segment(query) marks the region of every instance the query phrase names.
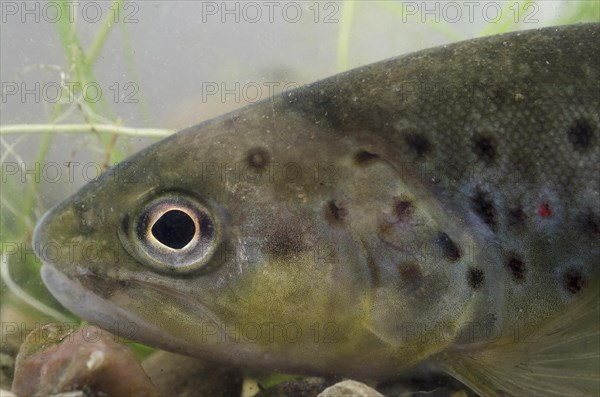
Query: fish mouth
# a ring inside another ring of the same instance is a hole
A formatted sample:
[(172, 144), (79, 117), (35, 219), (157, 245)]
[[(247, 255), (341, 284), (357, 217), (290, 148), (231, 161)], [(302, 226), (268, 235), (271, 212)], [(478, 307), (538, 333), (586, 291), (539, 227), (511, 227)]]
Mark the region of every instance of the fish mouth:
[[(75, 314), (88, 321), (89, 326), (96, 326), (113, 334), (118, 337), (130, 340), (134, 340), (152, 346), (171, 351), (205, 357), (216, 355), (214, 351), (192, 343), (180, 338), (148, 320), (137, 315), (132, 311), (124, 309), (110, 300), (99, 295), (87, 288), (78, 281), (71, 278), (51, 265), (45, 263), (41, 269), (42, 280), (51, 293), (62, 305)], [(154, 293), (164, 293), (164, 289), (143, 284)]]
[(41, 269), (41, 276), (44, 283), (53, 296), (64, 306), (72, 312), (79, 316), (99, 325), (102, 328), (110, 330), (119, 325), (117, 318), (124, 320), (124, 323), (129, 324), (133, 321), (137, 323), (131, 313), (123, 311), (116, 307), (108, 301), (86, 288), (78, 282), (70, 278), (52, 265), (44, 263)]
[(56, 209), (52, 209), (44, 214), (38, 222), (32, 236), (32, 246), (42, 265), (40, 272), (43, 282), (52, 295), (67, 309), (88, 322), (90, 326), (96, 326), (124, 339), (133, 340), (166, 350), (208, 357), (215, 356), (214, 346), (207, 346), (188, 340), (183, 334), (177, 335), (168, 328), (171, 324), (165, 324), (156, 311), (148, 310), (150, 306), (144, 307), (144, 302), (155, 304), (159, 303), (169, 306), (193, 308), (193, 313), (188, 313), (200, 322), (210, 323), (213, 336), (224, 344), (228, 342), (226, 337), (221, 335), (223, 324), (210, 309), (193, 297), (171, 289), (157, 280), (147, 280), (142, 271), (138, 277), (135, 271), (126, 271), (123, 267), (115, 274), (118, 278), (99, 271), (98, 267), (94, 270), (74, 258), (67, 261), (57, 260), (47, 248), (61, 244), (53, 234)]

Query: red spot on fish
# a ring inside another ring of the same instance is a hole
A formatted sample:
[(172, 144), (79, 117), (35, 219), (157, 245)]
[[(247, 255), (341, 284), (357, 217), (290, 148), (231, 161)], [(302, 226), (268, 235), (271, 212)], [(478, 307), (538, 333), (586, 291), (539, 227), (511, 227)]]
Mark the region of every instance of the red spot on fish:
[(550, 217), (552, 215), (552, 211), (549, 204), (547, 202), (543, 202), (540, 206), (538, 212), (541, 217), (546, 218)]

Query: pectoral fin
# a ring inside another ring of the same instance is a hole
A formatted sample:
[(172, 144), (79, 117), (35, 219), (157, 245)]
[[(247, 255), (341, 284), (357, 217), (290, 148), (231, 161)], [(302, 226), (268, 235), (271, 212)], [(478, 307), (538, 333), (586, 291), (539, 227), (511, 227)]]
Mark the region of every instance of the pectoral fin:
[(522, 396), (526, 397), (541, 396), (600, 396), (600, 286), (596, 283), (588, 289), (589, 294), (580, 298), (559, 315), (542, 324), (535, 334), (518, 343), (498, 345), (490, 349), (457, 352), (447, 355), (443, 359), (447, 372), (471, 387), (475, 391), (483, 396)]

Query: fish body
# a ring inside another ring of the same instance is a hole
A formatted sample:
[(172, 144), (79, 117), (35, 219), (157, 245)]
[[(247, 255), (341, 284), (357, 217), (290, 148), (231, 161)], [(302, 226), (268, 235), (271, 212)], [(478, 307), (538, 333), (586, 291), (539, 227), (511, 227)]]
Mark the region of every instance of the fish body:
[(41, 273), (48, 288), (68, 309), (110, 330), (135, 329), (130, 337), (156, 347), (237, 365), (276, 371), (342, 375), (381, 381), (421, 367), (449, 372), (482, 395), (593, 395), (599, 393), (600, 157), (600, 24), (588, 24), (528, 31), (468, 41), (407, 55), (349, 71), (182, 131), (138, 153), (51, 210), (37, 225), (32, 245), (45, 264)]

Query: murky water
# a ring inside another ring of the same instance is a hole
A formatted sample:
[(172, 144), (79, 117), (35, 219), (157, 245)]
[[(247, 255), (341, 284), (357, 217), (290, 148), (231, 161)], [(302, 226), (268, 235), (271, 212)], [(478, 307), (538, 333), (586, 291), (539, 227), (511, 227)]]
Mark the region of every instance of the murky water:
[[(82, 133), (60, 134), (30, 134), (33, 125), (107, 123), (130, 127), (177, 130), (251, 103), (270, 98), (300, 85), (349, 69), (416, 50), (483, 35), (562, 24), (598, 20), (598, 11), (584, 2), (550, 1), (513, 1), (451, 2), (343, 1), (251, 2), (174, 1), (125, 2), (121, 6), (108, 2), (68, 3), (61, 9), (58, 2), (21, 2), (5, 1), (1, 3), (1, 55), (0, 79), (2, 83), (1, 126), (21, 126), (17, 133), (2, 133), (2, 192), (1, 211), (3, 279), (2, 288), (2, 350), (12, 354), (27, 331), (53, 317), (31, 307), (26, 298), (12, 287), (13, 282), (27, 294), (53, 308), (61, 309), (47, 294), (37, 275), (39, 264), (28, 247), (33, 226), (43, 212), (98, 176), (106, 168), (154, 140), (145, 136), (143, 130), (136, 136)], [(61, 23), (60, 15), (74, 23)], [(3, 377), (1, 388), (8, 388)]]

